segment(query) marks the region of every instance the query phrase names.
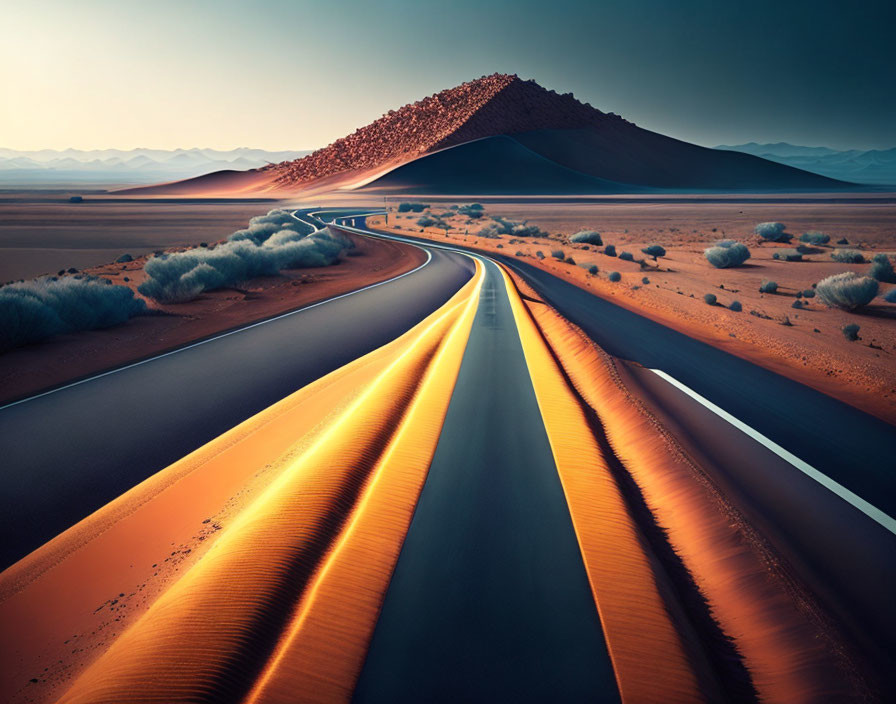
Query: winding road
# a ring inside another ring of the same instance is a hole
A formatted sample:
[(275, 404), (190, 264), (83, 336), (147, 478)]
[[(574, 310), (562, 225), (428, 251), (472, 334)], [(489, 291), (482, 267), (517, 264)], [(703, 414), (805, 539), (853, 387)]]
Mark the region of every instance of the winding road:
[[(621, 363), (623, 380), (706, 474), (707, 480), (743, 515), (798, 584), (807, 585), (836, 629), (846, 634), (875, 674), (893, 672), (896, 646), (896, 496), (896, 432), (893, 427), (832, 398), (606, 301), (511, 256), (486, 257), (474, 250), (369, 229), (364, 213), (342, 209), (294, 212), (305, 224), (411, 243), (427, 251), (426, 263), (406, 274), (0, 408), (0, 446), (6, 470), (0, 477), (6, 508), (0, 522), (3, 567), (9, 565), (129, 488), (296, 390), (398, 337), (445, 304), (482, 266), (485, 273), (472, 326), (432, 460), (392, 573), (354, 691), (354, 701), (619, 701), (620, 693), (606, 638), (568, 502), (521, 336), (498, 263), (520, 276), (541, 297)], [(896, 693), (892, 677), (876, 682), (885, 697)]]

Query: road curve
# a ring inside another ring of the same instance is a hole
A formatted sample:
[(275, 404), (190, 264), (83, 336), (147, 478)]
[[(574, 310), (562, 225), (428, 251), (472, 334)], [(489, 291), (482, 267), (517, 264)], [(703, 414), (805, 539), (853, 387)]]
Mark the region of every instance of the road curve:
[[(880, 524), (755, 441), (685, 397), (648, 369), (660, 369), (855, 493), (892, 518), (896, 513), (896, 475), (891, 471), (896, 451), (896, 430), (887, 423), (821, 393), (622, 308), (513, 257), (497, 255), (493, 257), (520, 275), (548, 302), (614, 357), (635, 362), (635, 375), (649, 405), (675, 429), (682, 443), (708, 462), (704, 465), (730, 501), (750, 520), (835, 617), (881, 673), (893, 667), (896, 648), (896, 602), (891, 596), (896, 586), (896, 535), (885, 525)], [(378, 235), (414, 242), (416, 238), (398, 237), (377, 231)]]
[(472, 264), (466, 255), (434, 250), (428, 264), (407, 275), (208, 340), (84, 382), (0, 408), (0, 448), (4, 468), (0, 482), (5, 507), (0, 518), (0, 569), (6, 567), (137, 483), (301, 387), (396, 338), (446, 302), (472, 275)]

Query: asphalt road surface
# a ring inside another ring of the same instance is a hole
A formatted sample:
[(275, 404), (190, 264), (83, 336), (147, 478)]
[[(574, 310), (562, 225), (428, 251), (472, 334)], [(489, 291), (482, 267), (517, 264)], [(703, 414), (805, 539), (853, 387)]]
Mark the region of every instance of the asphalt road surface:
[(489, 262), (478, 309), (436, 452), (390, 585), (354, 697), (354, 702), (617, 702), (619, 697), (599, 620), (501, 274)]
[(0, 569), (8, 566), (87, 515), (161, 469), (305, 385), (396, 338), (443, 304), (472, 276), (473, 265), (467, 256), (436, 250), (428, 264), (403, 277), (223, 336), (54, 392), (0, 408), (0, 494), (4, 499), (0, 518)]

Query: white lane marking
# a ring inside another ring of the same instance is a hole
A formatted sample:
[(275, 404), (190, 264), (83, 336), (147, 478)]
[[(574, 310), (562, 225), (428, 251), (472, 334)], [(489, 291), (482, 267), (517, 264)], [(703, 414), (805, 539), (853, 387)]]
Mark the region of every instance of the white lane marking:
[(432, 259), (431, 253), (425, 250), (427, 255), (427, 260), (414, 269), (389, 279), (366, 286), (310, 305), (215, 336), (159, 355), (114, 369), (56, 388), (0, 406), (0, 411), (33, 400), (107, 376), (194, 348), (207, 343), (294, 315), (332, 302), (353, 295), (393, 282), (410, 275), (422, 269), (430, 263)]
[(659, 369), (649, 369), (654, 373), (695, 400), (702, 405), (759, 443), (844, 500), (892, 533), (896, 535), (896, 521), (887, 514), (826, 475), (791, 453), (768, 438), (711, 402), (673, 377)]

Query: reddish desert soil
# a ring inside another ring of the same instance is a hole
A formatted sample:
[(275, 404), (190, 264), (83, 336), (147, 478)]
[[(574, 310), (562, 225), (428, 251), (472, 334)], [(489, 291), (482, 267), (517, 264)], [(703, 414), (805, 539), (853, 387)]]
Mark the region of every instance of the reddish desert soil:
[[(829, 275), (845, 271), (867, 274), (869, 264), (840, 264), (830, 260), (834, 242), (844, 237), (868, 259), (876, 252), (896, 252), (896, 207), (874, 201), (841, 203), (820, 198), (797, 203), (746, 198), (737, 202), (621, 202), (617, 201), (577, 203), (488, 202), (485, 212), (537, 224), (551, 236), (509, 242), (513, 238), (487, 239), (474, 236), (484, 222), (455, 216), (448, 221), (455, 227), (446, 240), (509, 256), (519, 252), (525, 260), (604, 298), (813, 387), (896, 425), (896, 306), (878, 298), (859, 314), (828, 308), (815, 297), (803, 309), (792, 309), (796, 294)], [(703, 257), (703, 249), (720, 239), (735, 239), (749, 246), (752, 256), (745, 267), (726, 269), (713, 269)], [(796, 246), (799, 235), (814, 229), (831, 235), (831, 246), (820, 247), (801, 262), (777, 261), (771, 255), (779, 248)], [(598, 230), (604, 241), (649, 262), (647, 268), (599, 253), (597, 247), (569, 244), (567, 237), (580, 229)], [(761, 243), (752, 230), (756, 223), (771, 220), (784, 222), (795, 239), (790, 245)], [(415, 224), (420, 214), (392, 214), (389, 221), (403, 232), (445, 241), (445, 236), (423, 231)], [(664, 246), (668, 253), (656, 265), (639, 250), (652, 242)], [(859, 341), (850, 343), (840, 331), (848, 323), (860, 324)], [(764, 280), (775, 280), (779, 287), (776, 295), (758, 293)], [(562, 263), (550, 255), (559, 248), (577, 264)], [(709, 306), (702, 297), (708, 293), (716, 294), (719, 305)], [(743, 312), (733, 312), (726, 307), (734, 300), (741, 301)], [(615, 284), (606, 278), (611, 271), (618, 271), (623, 279)], [(589, 275), (586, 269), (593, 264), (599, 267), (598, 276)], [(881, 283), (881, 295), (894, 286)], [(535, 256), (538, 250), (546, 256), (542, 261)]]
[(246, 200), (213, 201), (183, 200), (178, 202), (119, 200), (87, 195), (83, 203), (68, 203), (68, 194), (42, 194), (33, 192), (0, 196), (0, 282), (57, 273), (61, 269), (90, 267), (113, 261), (126, 252), (136, 257), (169, 247), (216, 241), (245, 226), (249, 218), (276, 207), (278, 203)]
[[(407, 245), (353, 236), (356, 245), (352, 256), (343, 256), (340, 262), (330, 267), (286, 270), (280, 276), (254, 279), (242, 289), (225, 289), (209, 292), (192, 302), (162, 305), (148, 301), (150, 307), (162, 314), (134, 318), (122, 326), (53, 338), (43, 343), (12, 350), (0, 356), (0, 402), (12, 400), (85, 376), (159, 353), (220, 332), (270, 317), (373, 283), (396, 276), (421, 264), (425, 257), (421, 250)], [(143, 278), (144, 256), (128, 263), (97, 266), (84, 270), (135, 290)]]

